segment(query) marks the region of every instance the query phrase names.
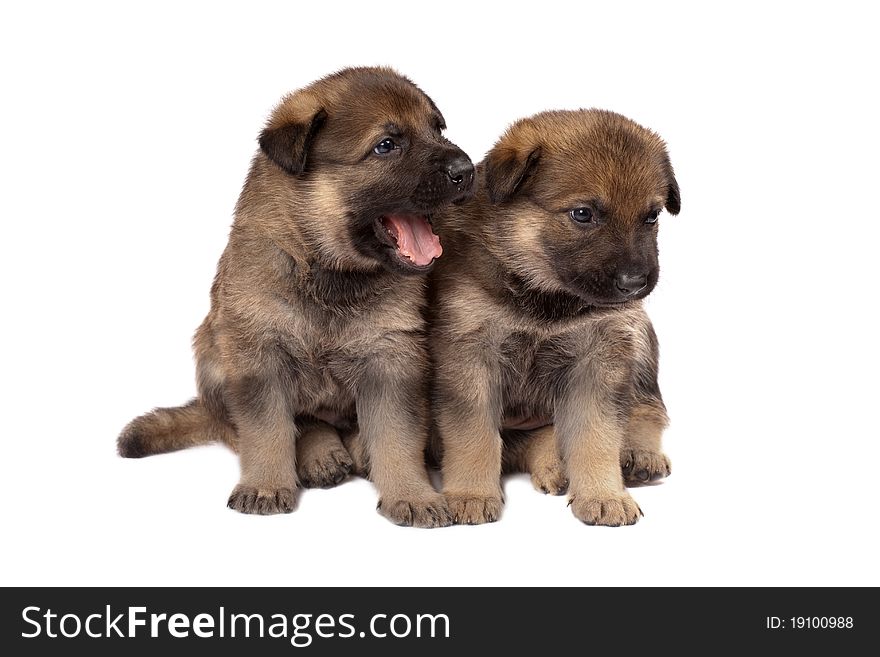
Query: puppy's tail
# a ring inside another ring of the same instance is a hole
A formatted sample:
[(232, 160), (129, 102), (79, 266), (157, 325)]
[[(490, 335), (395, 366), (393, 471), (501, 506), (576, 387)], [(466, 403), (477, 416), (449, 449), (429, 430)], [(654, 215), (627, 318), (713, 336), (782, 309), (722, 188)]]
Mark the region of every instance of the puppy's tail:
[(223, 443), (235, 450), (235, 431), (229, 424), (214, 417), (197, 397), (184, 406), (169, 408), (158, 408), (133, 420), (123, 430), (117, 440), (117, 447), (119, 455), (126, 458), (137, 458), (179, 450), (194, 446), (218, 442)]

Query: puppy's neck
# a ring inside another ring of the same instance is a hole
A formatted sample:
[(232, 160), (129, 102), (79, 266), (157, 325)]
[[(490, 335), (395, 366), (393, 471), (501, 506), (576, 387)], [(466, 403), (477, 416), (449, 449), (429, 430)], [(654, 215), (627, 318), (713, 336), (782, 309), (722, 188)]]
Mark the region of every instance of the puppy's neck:
[(297, 284), (302, 293), (318, 305), (335, 313), (348, 312), (361, 309), (374, 304), (393, 289), (395, 285), (395, 275), (383, 269), (370, 271), (354, 270), (341, 270), (330, 268), (314, 260), (302, 268), (297, 279)]
[(496, 280), (498, 289), (508, 301), (510, 305), (516, 308), (525, 315), (542, 322), (560, 322), (583, 317), (594, 313), (597, 309), (575, 295), (561, 290), (557, 291), (547, 291), (537, 287), (518, 274), (498, 263), (501, 270)]
[(395, 287), (399, 277), (381, 267), (373, 269), (353, 268), (340, 268), (337, 263), (329, 263), (313, 253), (305, 253), (300, 243), (292, 246), (289, 240), (282, 241), (276, 237), (268, 236), (283, 262), (279, 262), (279, 268), (288, 288), (288, 293), (298, 297), (336, 315), (356, 313), (371, 305), (375, 304)]

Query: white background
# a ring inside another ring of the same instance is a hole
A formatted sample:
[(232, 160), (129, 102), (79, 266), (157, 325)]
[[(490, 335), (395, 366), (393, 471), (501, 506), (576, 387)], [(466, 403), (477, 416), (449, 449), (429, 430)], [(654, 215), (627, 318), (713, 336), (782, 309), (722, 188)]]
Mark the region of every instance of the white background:
[[(6, 3), (0, 19), (0, 136), (2, 336), (1, 584), (227, 585), (880, 585), (877, 562), (878, 465), (878, 182), (877, 21), (861, 3), (737, 3), (724, 10), (711, 3), (471, 3), (363, 2), (344, 5), (326, 0), (315, 3), (77, 3)], [(675, 469), (667, 484), (632, 491), (646, 516), (633, 528), (591, 528), (576, 522), (562, 499), (542, 496), (521, 476), (506, 481), (506, 512), (496, 525), (429, 530), (397, 528), (375, 513), (376, 491), (361, 479), (328, 491), (306, 491), (294, 515), (250, 518), (224, 508), (238, 474), (235, 456), (217, 446), (135, 461), (115, 457), (115, 437), (126, 421), (154, 406), (182, 404), (195, 392), (190, 337), (208, 309), (208, 291), (261, 124), (280, 95), (343, 66), (388, 63), (411, 77), (434, 98), (448, 120), (448, 136), (478, 161), (510, 121), (544, 109), (598, 106), (619, 111), (656, 130), (667, 140), (682, 192), (681, 216), (661, 218), (661, 280), (648, 305), (662, 343), (661, 383), (673, 422), (665, 441)]]

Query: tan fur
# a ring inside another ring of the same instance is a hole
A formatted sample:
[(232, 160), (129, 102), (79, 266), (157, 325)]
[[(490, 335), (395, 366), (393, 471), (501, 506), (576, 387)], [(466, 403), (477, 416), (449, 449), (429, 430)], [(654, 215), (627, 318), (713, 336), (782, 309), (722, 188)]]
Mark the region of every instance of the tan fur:
[(343, 439), (343, 444), (348, 452), (352, 462), (351, 473), (366, 478), (370, 479), (369, 455), (365, 444), (360, 438), (360, 434), (356, 431), (347, 434)]
[[(236, 207), (235, 221), (211, 291), (211, 308), (194, 339), (200, 397), (187, 407), (157, 410), (132, 422), (119, 437), (119, 452), (125, 456), (145, 456), (204, 442), (224, 441), (241, 455), (241, 480), (229, 499), (229, 507), (248, 513), (291, 512), (299, 485), (326, 486), (344, 479), (353, 465), (342, 444), (342, 438), (360, 435), (380, 495), (379, 510), (396, 523), (428, 527), (450, 524), (446, 502), (429, 481), (423, 458), (428, 436), (427, 361), (424, 316), (427, 267), (417, 271), (396, 251), (381, 222), (389, 214), (428, 216), (470, 192), (474, 170), (464, 153), (440, 135), (445, 122), (433, 102), (412, 83), (387, 68), (343, 70), (285, 98), (270, 117)], [(399, 145), (388, 157), (373, 150), (393, 130)]]
[[(639, 300), (656, 284), (656, 227), (649, 219), (664, 205), (671, 214), (679, 212), (679, 190), (663, 143), (656, 135), (619, 115), (600, 111), (548, 112), (515, 123), (478, 168), (481, 189), (473, 200), (444, 214), (454, 231), (445, 242), (447, 253), (434, 272), (431, 345), (435, 371), (434, 416), (442, 451), (444, 490), (456, 522), (477, 523), (497, 520), (502, 506), (500, 472), (530, 470), (536, 487), (557, 494), (567, 486), (573, 514), (585, 523), (617, 526), (635, 523), (642, 512), (624, 487), (624, 479), (667, 475), (669, 462), (660, 451), (660, 435), (667, 419), (656, 381), (657, 339)], [(643, 272), (644, 286), (620, 298), (621, 273)], [(592, 209), (592, 225), (574, 223), (569, 211), (584, 206)]]
[(506, 431), (505, 436), (505, 448), (503, 454), (503, 472), (508, 473), (524, 472), (531, 474), (531, 481), (535, 489), (545, 494), (560, 495), (567, 491), (568, 482), (559, 450), (553, 425), (549, 425), (527, 432), (522, 432)]
[(341, 482), (351, 470), (353, 463), (341, 440), (339, 433), (333, 426), (323, 422), (316, 422), (310, 426), (302, 427), (296, 442), (296, 467), (302, 486), (309, 488), (318, 488), (331, 487)]
[[(636, 486), (661, 479), (671, 474), (671, 461), (662, 451), (661, 445), (662, 433), (668, 422), (665, 409), (652, 404), (639, 404), (633, 408), (624, 433), (624, 443), (620, 453), (620, 462), (626, 486)], [(533, 485), (540, 492), (558, 495), (566, 492), (568, 484), (553, 425), (526, 433), (512, 445), (506, 445), (504, 452), (504, 472), (530, 472)]]
[[(492, 373), (480, 360), (467, 358), (467, 353), (453, 373), (470, 384), (460, 402), (454, 405), (439, 405), (434, 416), (439, 435), (454, 437), (455, 449), (444, 450), (444, 490), (452, 516), (457, 523), (470, 524), (496, 520), (501, 511), (503, 495), (500, 486), (502, 443), (491, 409), (498, 403), (486, 393), (493, 389), (490, 380)], [(455, 386), (456, 381), (438, 381), (439, 387)], [(448, 372), (444, 369), (437, 373), (444, 375)]]

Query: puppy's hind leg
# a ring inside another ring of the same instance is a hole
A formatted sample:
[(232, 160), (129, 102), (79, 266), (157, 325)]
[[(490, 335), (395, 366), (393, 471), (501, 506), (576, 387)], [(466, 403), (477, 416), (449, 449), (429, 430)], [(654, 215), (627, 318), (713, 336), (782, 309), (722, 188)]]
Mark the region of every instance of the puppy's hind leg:
[(308, 488), (329, 488), (341, 483), (348, 475), (352, 468), (352, 459), (342, 442), (336, 429), (328, 424), (318, 421), (308, 422), (300, 424), (300, 432), (296, 441), (296, 469), (301, 485)]
[(639, 329), (639, 338), (636, 342), (638, 352), (633, 369), (633, 405), (625, 431), (624, 443), (621, 450), (620, 461), (624, 479), (627, 485), (636, 485), (657, 481), (671, 474), (671, 462), (662, 451), (661, 444), (662, 433), (668, 424), (668, 419), (658, 383), (658, 371), (659, 353), (657, 337), (646, 315)]
[(671, 461), (661, 450), (661, 436), (668, 422), (664, 408), (648, 403), (639, 403), (634, 407), (625, 431), (625, 438), (620, 460), (622, 471), (627, 485), (637, 485), (660, 480), (671, 474)]
[(355, 429), (345, 434), (342, 438), (342, 442), (350, 457), (352, 463), (351, 474), (369, 479), (370, 477), (369, 455), (366, 445), (361, 437), (359, 430)]
[(545, 494), (560, 495), (564, 494), (568, 487), (568, 482), (560, 455), (553, 425), (550, 425), (529, 431), (520, 431), (508, 430), (501, 432), (504, 444), (503, 453), (503, 473), (524, 472), (530, 474), (532, 483), (535, 489)]

